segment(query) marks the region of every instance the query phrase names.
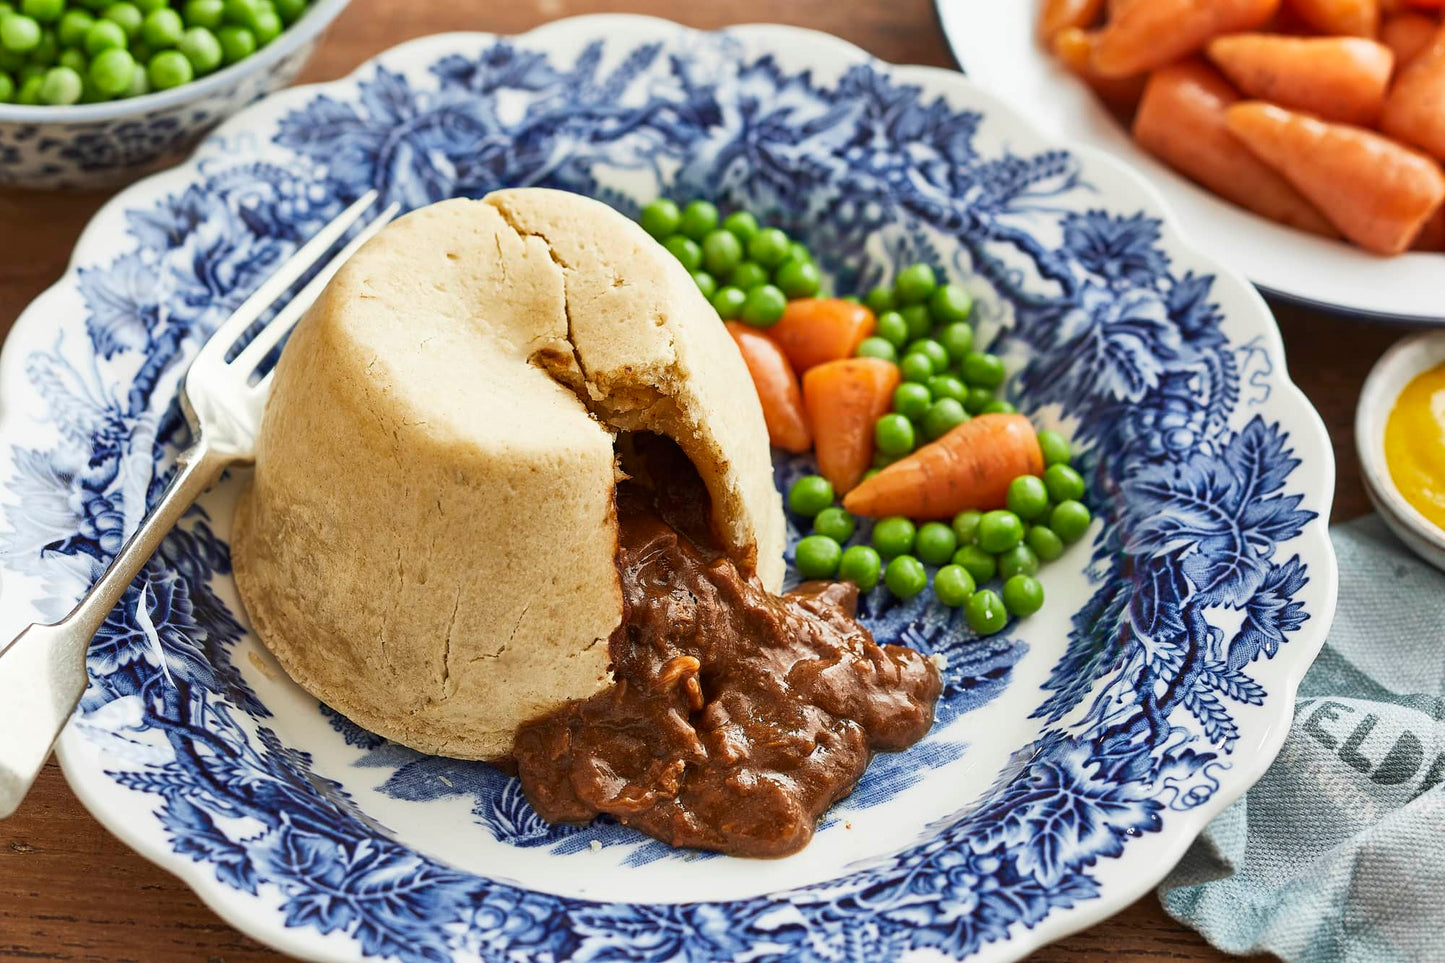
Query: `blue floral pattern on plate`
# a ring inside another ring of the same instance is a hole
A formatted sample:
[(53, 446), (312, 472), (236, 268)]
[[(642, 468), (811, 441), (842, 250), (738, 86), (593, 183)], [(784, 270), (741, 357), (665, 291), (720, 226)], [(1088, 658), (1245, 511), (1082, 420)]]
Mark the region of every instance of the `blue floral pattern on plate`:
[[(585, 901), (459, 870), (413, 849), (305, 751), (283, 741), (236, 655), (246, 631), (226, 599), (230, 564), (222, 526), (201, 507), (166, 542), (91, 647), (91, 684), (67, 742), (107, 739), (106, 780), (144, 798), (175, 860), (193, 860), (221, 885), (272, 907), (251, 931), (284, 943), (286, 932), (345, 936), (335, 958), (605, 960), (727, 959), (894, 960), (913, 950), (1014, 955), (1108, 890), (1106, 862), (1246, 786), (1230, 768), (1260, 769), (1238, 753), (1245, 728), (1262, 744), (1256, 706), (1285, 719), (1302, 665), (1260, 681), (1272, 659), (1303, 644), (1307, 663), (1328, 622), (1334, 566), (1295, 446), (1313, 414), (1280, 402), (1273, 345), (1241, 340), (1220, 305), (1223, 284), (1172, 237), (1142, 197), (1099, 185), (1119, 173), (1058, 148), (1018, 149), (989, 130), (1004, 111), (972, 100), (964, 81), (890, 68), (807, 34), (766, 29), (704, 35), (640, 18), (584, 19), (551, 27), (560, 44), (456, 35), (400, 48), (346, 82), (283, 96), (251, 129), (265, 131), (263, 148), (232, 132), (138, 201), (119, 198), (126, 236), (71, 279), (84, 319), (24, 348), (25, 388), (52, 434), (44, 445), (9, 438), (4, 565), (40, 580), (29, 601), (53, 613), (101, 568), (162, 484), (186, 430), (173, 401), (176, 373), (209, 331), (301, 240), (371, 186), (410, 206), (527, 183), (590, 193), (630, 214), (657, 192), (751, 209), (803, 236), (840, 291), (864, 288), (914, 259), (968, 282), (980, 299), (980, 333), (1011, 362), (1010, 397), (1044, 423), (1069, 422), (1097, 512), (1087, 586), (1057, 660), (1033, 699), (1037, 736), (1017, 747), (977, 802), (936, 822), (907, 846), (795, 890), (722, 901), (640, 904)], [(1030, 646), (1017, 624), (1004, 637), (975, 639), (956, 614), (922, 598), (904, 603), (876, 589), (861, 608), (875, 635), (941, 656), (946, 686), (934, 735), (914, 751), (878, 760), (853, 799), (829, 819), (885, 805), (969, 749), (954, 721), (1000, 697)], [(388, 773), (378, 792), (401, 805), (456, 796), (472, 801), (473, 828), (541, 859), (568, 859), (599, 845), (627, 845), (624, 868), (680, 856), (608, 822), (580, 831), (541, 824), (510, 779), (479, 765), (426, 757), (380, 740), (321, 707), (337, 738), (358, 753), (352, 768)], [(809, 467), (796, 458), (777, 464), (780, 485)]]

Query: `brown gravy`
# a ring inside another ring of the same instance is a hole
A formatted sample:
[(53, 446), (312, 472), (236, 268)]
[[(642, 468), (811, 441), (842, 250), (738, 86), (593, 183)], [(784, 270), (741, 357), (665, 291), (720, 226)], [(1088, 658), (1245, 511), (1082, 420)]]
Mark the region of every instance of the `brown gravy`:
[(668, 482), (655, 489), (627, 480), (617, 490), (624, 619), (609, 641), (615, 685), (591, 698), (570, 703), (520, 728), (512, 752), (525, 794), (538, 813), (550, 822), (585, 823), (602, 813), (669, 844), (753, 857), (782, 857), (808, 844), (822, 812), (853, 789), (875, 751), (901, 751), (927, 734), (941, 685), (936, 666), (911, 648), (878, 644), (855, 619), (857, 588), (850, 583), (809, 583), (778, 597), (743, 577), (708, 530), (708, 493), (682, 453), (648, 445), (648, 474)]

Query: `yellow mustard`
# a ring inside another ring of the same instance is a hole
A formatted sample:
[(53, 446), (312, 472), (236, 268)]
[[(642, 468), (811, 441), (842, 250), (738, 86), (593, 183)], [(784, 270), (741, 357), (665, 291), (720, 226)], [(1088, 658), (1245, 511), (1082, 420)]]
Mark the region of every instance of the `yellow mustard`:
[(1445, 362), (1414, 378), (1400, 394), (1389, 416), (1385, 431), (1385, 457), (1392, 479), (1404, 498), (1436, 526), (1445, 531)]

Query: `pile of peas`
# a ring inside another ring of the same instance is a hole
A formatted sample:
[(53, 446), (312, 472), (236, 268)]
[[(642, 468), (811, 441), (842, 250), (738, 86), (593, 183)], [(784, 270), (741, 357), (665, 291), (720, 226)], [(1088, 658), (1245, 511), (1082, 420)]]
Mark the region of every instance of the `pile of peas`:
[(272, 41), (305, 11), (310, 0), (80, 0), (0, 0), (0, 103), (61, 106), (129, 97), (179, 86), (245, 58)]
[[(1072, 455), (1068, 441), (1051, 430), (1038, 435), (1046, 467), (1042, 476), (1024, 475), (1014, 479), (1008, 489), (1006, 508), (987, 512), (963, 511), (948, 524), (931, 521), (920, 525), (902, 516), (880, 519), (874, 524), (869, 543), (842, 547), (856, 533), (856, 518), (834, 503), (835, 494), (830, 483), (819, 475), (806, 476), (795, 482), (788, 494), (788, 508), (796, 514), (813, 518), (813, 533), (798, 542), (794, 561), (804, 579), (835, 578), (854, 582), (866, 592), (882, 581), (895, 596), (908, 601), (928, 588), (928, 566), (936, 566), (932, 590), (942, 605), (963, 609), (968, 626), (980, 636), (1003, 630), (1010, 615), (1027, 618), (1043, 607), (1044, 589), (1036, 576), (1042, 563), (1060, 558), (1066, 546), (1084, 537), (1092, 518), (1083, 501), (1085, 481), (1069, 464)], [(1002, 583), (998, 589), (980, 586), (996, 580)]]
[(723, 320), (738, 320), (758, 328), (768, 328), (780, 321), (789, 299), (814, 297), (820, 290), (821, 274), (808, 249), (777, 228), (761, 228), (753, 214), (740, 210), (722, 220), (715, 204), (697, 199), (682, 207), (667, 198), (649, 203), (640, 214), (640, 225), (682, 263)]

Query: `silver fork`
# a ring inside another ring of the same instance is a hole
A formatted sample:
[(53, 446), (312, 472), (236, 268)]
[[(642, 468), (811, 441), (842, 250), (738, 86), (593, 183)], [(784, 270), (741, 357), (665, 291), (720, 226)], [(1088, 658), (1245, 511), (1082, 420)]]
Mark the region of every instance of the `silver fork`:
[(250, 377), (317, 298), (336, 271), (364, 243), (396, 215), (400, 205), (392, 204), (370, 221), (228, 362), (227, 356), (253, 324), (312, 267), (375, 205), (378, 196), (373, 190), (359, 199), (303, 246), (253, 293), (207, 340), (185, 374), (178, 397), (195, 441), (178, 458), (176, 471), (161, 496), (103, 574), (69, 614), (57, 624), (31, 624), (0, 650), (0, 820), (7, 817), (18, 807), (79, 700), (87, 684), (86, 655), (89, 643), (179, 517), (216, 481), (227, 466), (253, 461), (255, 437), (273, 373), (269, 373), (252, 386)]

